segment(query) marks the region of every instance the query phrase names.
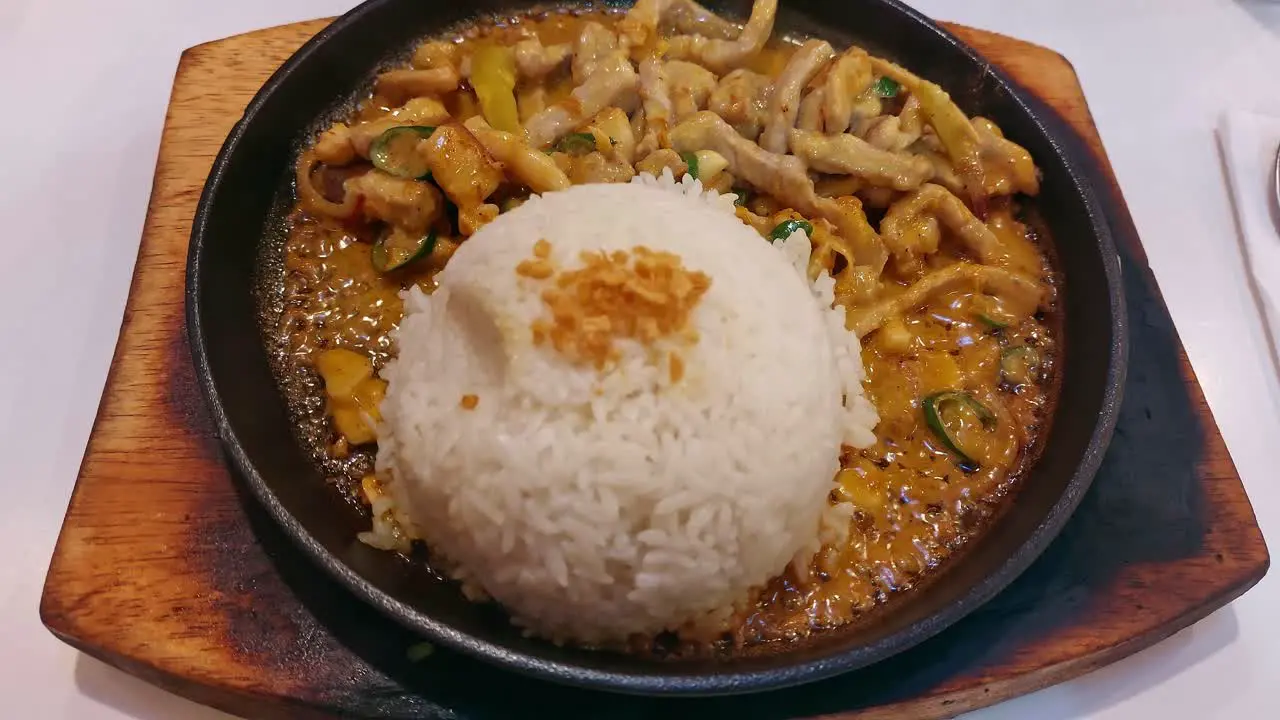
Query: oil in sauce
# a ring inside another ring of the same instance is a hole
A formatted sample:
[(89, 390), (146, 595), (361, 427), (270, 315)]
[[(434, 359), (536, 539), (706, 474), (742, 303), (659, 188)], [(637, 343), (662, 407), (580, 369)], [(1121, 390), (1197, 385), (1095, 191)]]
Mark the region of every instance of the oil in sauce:
[[(862, 451), (845, 448), (835, 501), (851, 501), (856, 509), (845, 545), (825, 548), (813, 562), (810, 580), (801, 583), (790, 570), (764, 587), (757, 601), (737, 616), (733, 633), (715, 647), (746, 647), (794, 639), (854, 620), (895, 593), (911, 588), (984, 529), (1034, 458), (1052, 404), (1057, 346), (1050, 318), (1038, 316), (998, 328), (980, 320), (992, 299), (975, 288), (958, 288), (905, 315), (896, 326), (875, 332), (862, 341), (867, 393), (881, 415), (875, 446)], [(399, 293), (415, 284), (430, 292), (442, 263), (423, 262), (390, 274), (378, 274), (370, 264), (370, 227), (314, 217), (295, 206), (284, 243), (283, 310), (270, 334), (283, 359), (281, 381), (303, 426), (303, 438), (325, 473), (355, 498), (359, 479), (373, 470), (371, 447), (349, 448), (328, 426), (322, 386), (311, 364), (317, 352), (340, 347), (366, 355), (380, 368), (393, 352), (390, 334), (404, 313)], [(973, 448), (977, 467), (962, 467), (922, 420), (921, 398), (946, 390), (964, 390), (993, 411), (999, 420)], [(618, 16), (616, 12), (548, 13), (471, 28), (458, 39), (465, 44), (482, 38), (512, 43), (529, 27), (547, 44), (571, 41), (587, 18), (612, 24)], [(988, 224), (1021, 251), (1017, 263), (1039, 269), (1043, 277), (1053, 276), (1031, 233), (1008, 214), (995, 213)], [(1040, 362), (1036, 381), (1012, 385), (1002, 377), (1001, 359), (1010, 348), (1033, 347)], [(445, 98), (452, 115), (460, 120), (480, 112), (475, 96), (465, 88)], [(763, 70), (782, 66), (795, 47), (775, 41), (755, 62)], [(353, 113), (361, 121), (389, 113), (386, 100), (373, 95)], [(548, 88), (550, 97), (568, 93), (571, 87), (563, 78)], [(947, 264), (961, 259), (944, 251), (933, 261)], [(650, 640), (639, 644), (649, 652), (657, 643)]]

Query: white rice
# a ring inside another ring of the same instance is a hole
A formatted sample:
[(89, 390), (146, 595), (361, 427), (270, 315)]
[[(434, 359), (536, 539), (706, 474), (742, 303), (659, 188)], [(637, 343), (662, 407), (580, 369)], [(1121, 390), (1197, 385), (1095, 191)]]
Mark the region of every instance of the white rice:
[[(491, 597), (505, 606), (518, 624), (550, 639), (602, 643), (679, 627), (714, 625), (793, 560), (801, 570), (823, 543), (838, 540), (847, 528), (849, 510), (828, 503), (842, 444), (871, 444), (877, 415), (862, 393), (863, 370), (856, 337), (843, 328), (844, 310), (832, 310), (832, 278), (807, 283), (808, 241), (801, 232), (771, 247), (733, 215), (732, 197), (703, 192), (698, 181), (674, 182), (668, 172), (663, 178), (641, 175), (630, 185), (587, 185), (545, 195), (497, 218), (462, 245), (441, 275), (433, 296), (412, 288), (397, 339), (399, 356), (383, 372), (389, 383), (379, 435), (378, 473), (386, 493), (371, 543), (393, 547), (392, 531), (423, 540), (473, 597)], [(700, 338), (692, 347), (659, 344), (659, 355), (633, 342), (620, 340), (621, 360), (603, 372), (570, 363), (547, 346), (534, 346), (529, 325), (544, 313), (539, 282), (513, 272), (539, 239), (549, 240), (557, 267), (577, 267), (581, 251), (628, 250), (640, 246), (677, 253), (687, 269), (706, 272), (713, 280), (690, 319)], [(668, 348), (681, 353), (686, 373), (673, 384), (666, 362)], [(474, 410), (461, 407), (464, 394), (479, 397)]]

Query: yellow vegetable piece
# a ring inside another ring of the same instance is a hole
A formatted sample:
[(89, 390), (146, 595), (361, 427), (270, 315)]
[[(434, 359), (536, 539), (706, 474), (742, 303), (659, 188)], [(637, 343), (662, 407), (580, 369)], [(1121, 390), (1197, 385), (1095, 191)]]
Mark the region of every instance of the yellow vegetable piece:
[(362, 490), (366, 501), (371, 504), (382, 496), (380, 483), (375, 475), (367, 475), (362, 478), (361, 483)]
[(470, 82), (479, 100), (484, 118), (495, 129), (518, 134), (522, 133), (514, 90), (516, 83), (516, 68), (513, 50), (509, 47), (486, 43), (479, 46), (472, 55)]
[(357, 445), (370, 443), (376, 440), (375, 426), (381, 419), (379, 407), (386, 393), (386, 382), (374, 376), (373, 364), (368, 357), (352, 351), (338, 348), (324, 351), (318, 354), (314, 365), (324, 381), (335, 428), (345, 439), (348, 445)]
[[(872, 512), (878, 511), (884, 504), (885, 500), (883, 492), (877, 490), (867, 479), (868, 470), (863, 468), (862, 472), (854, 468), (843, 468), (836, 476), (836, 480), (846, 500), (853, 503), (855, 507), (863, 511)], [(858, 464), (870, 464), (864, 460)]]
[(336, 404), (332, 407), (334, 426), (352, 445), (359, 445), (373, 442), (377, 439), (373, 429), (365, 419), (364, 413), (357, 406), (344, 404)]
[(315, 366), (325, 383), (326, 392), (329, 397), (338, 400), (349, 398), (359, 383), (374, 374), (371, 360), (365, 356), (349, 350), (338, 348), (323, 351), (315, 358)]
[(361, 410), (376, 423), (381, 422), (380, 405), (385, 397), (387, 382), (375, 377), (369, 377), (357, 384), (351, 395), (351, 399), (355, 407)]
[[(788, 53), (767, 48), (757, 53), (748, 60), (746, 68), (754, 72), (770, 77), (777, 77), (786, 66), (789, 57)], [(662, 53), (666, 52), (668, 43), (663, 41)], [(789, 48), (795, 46), (783, 46)]]
[(699, 150), (694, 153), (698, 161), (698, 167), (699, 173), (698, 177), (705, 185), (722, 172), (728, 168), (729, 164), (727, 159), (722, 155), (713, 151), (707, 150)]
[(900, 317), (893, 317), (886, 321), (879, 331), (882, 345), (887, 352), (904, 353), (910, 350), (914, 337)]
[(446, 103), (448, 114), (460, 122), (464, 121), (481, 114), (478, 101), (474, 93), (469, 90), (460, 90), (446, 98)]
[(952, 356), (944, 352), (928, 353), (921, 357), (921, 390), (924, 394), (928, 394), (961, 386), (963, 382), (962, 374), (958, 365)]

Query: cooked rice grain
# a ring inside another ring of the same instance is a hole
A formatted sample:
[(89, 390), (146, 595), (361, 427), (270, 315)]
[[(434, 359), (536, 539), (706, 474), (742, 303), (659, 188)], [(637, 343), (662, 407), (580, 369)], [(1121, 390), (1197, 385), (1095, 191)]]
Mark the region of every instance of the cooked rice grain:
[[(856, 338), (843, 329), (843, 310), (830, 310), (830, 277), (811, 284), (791, 268), (803, 249), (791, 237), (776, 250), (733, 216), (732, 197), (703, 192), (698, 182), (675, 183), (669, 175), (623, 185), (586, 185), (536, 198), (496, 219), (463, 244), (441, 275), (434, 295), (411, 289), (398, 336), (398, 356), (383, 372), (389, 383), (379, 435), (378, 470), (395, 524), (409, 537), (422, 538), (471, 596), (489, 596), (506, 606), (518, 624), (552, 639), (602, 644), (691, 624), (717, 624), (794, 559), (804, 568), (823, 542), (838, 540), (848, 524), (848, 509), (828, 504), (842, 441), (867, 445), (877, 417), (861, 393), (862, 370)], [(677, 254), (688, 269), (710, 275), (711, 284), (689, 315), (699, 340), (660, 337), (647, 344), (626, 338), (616, 340), (617, 360), (602, 370), (568, 361), (549, 346), (534, 344), (530, 328), (543, 311), (540, 280), (515, 274), (516, 266), (536, 253), (560, 268), (578, 267), (581, 253), (645, 248)], [(472, 396), (478, 401), (465, 410), (458, 399)]]

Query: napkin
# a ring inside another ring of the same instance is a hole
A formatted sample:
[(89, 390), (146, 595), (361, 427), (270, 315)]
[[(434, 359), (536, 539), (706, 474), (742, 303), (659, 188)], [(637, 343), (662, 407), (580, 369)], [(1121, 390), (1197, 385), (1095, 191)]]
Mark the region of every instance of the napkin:
[(1248, 266), (1261, 299), (1273, 344), (1280, 341), (1280, 216), (1276, 196), (1276, 156), (1280, 146), (1280, 118), (1233, 110), (1224, 116), (1219, 127), (1219, 140), (1227, 171), (1228, 181)]

